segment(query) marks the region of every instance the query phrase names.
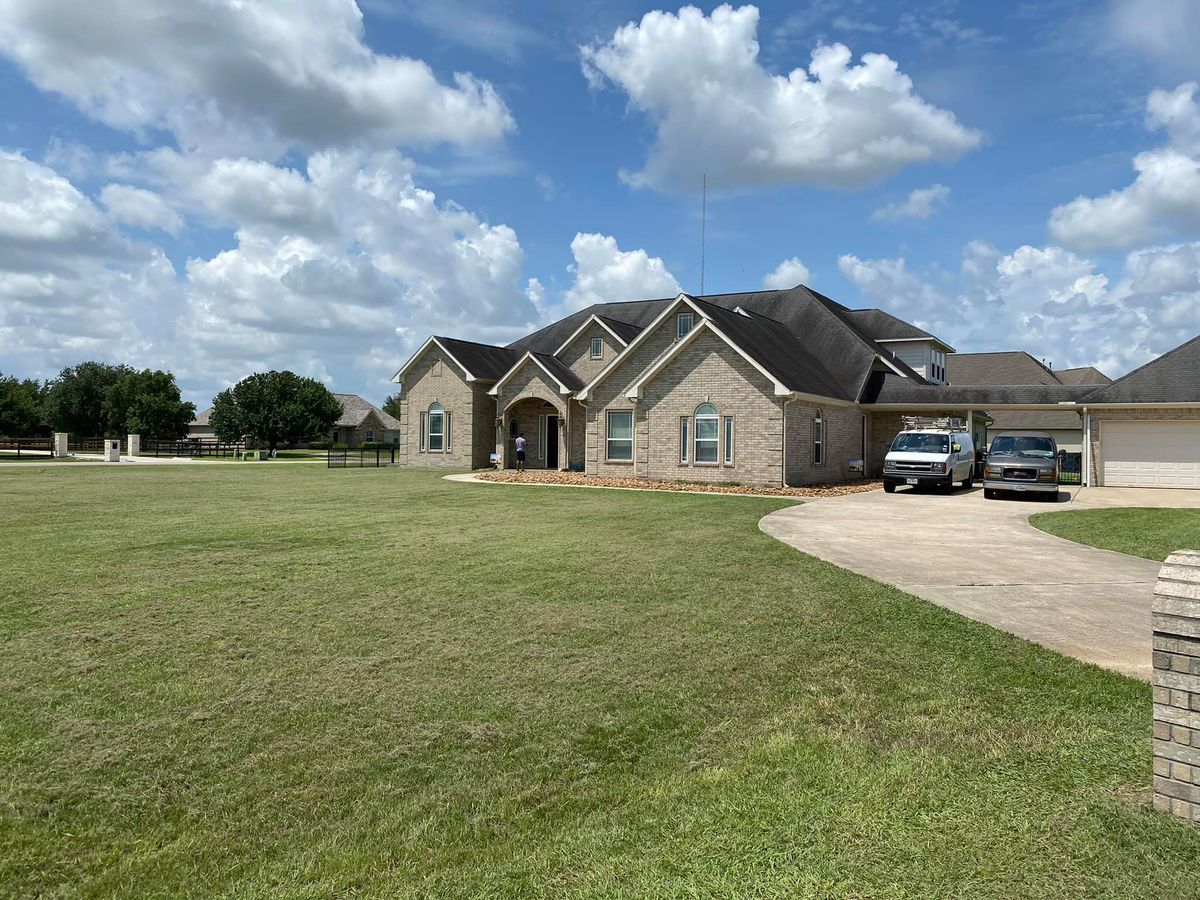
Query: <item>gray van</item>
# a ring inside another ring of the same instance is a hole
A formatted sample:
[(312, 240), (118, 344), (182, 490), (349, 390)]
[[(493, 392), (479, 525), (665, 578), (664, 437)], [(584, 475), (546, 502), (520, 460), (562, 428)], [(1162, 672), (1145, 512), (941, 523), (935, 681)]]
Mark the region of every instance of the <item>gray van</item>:
[(984, 473), (984, 495), (986, 499), (995, 499), (1001, 492), (1030, 493), (1045, 499), (1054, 500), (1058, 494), (1057, 446), (1052, 435), (1042, 432), (1011, 432), (998, 435), (993, 439), (987, 458)]

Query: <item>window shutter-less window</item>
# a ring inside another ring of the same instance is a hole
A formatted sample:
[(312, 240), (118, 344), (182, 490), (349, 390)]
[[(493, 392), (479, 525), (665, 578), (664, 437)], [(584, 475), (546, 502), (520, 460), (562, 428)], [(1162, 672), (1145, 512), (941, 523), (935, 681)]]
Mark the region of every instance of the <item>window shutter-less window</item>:
[(419, 449), (422, 453), (426, 450), (427, 420), (427, 413), (421, 410), (419, 420)]
[(689, 420), (686, 416), (680, 418), (680, 461), (686, 463), (688, 459), (688, 445), (689, 441), (688, 430), (688, 424)]
[(445, 435), (444, 440), (444, 452), (450, 452), (451, 448), (451, 440), (452, 430), (451, 426), (452, 420), (451, 412), (447, 411), (444, 414), (444, 431)]

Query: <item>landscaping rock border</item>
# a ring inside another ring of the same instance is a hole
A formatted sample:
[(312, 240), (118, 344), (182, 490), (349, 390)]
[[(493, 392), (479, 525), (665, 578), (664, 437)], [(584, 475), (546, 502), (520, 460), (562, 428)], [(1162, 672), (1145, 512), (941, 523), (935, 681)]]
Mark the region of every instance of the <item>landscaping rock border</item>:
[(845, 495), (880, 489), (882, 481), (864, 480), (834, 484), (799, 487), (772, 487), (655, 481), (640, 479), (591, 476), (580, 473), (537, 470), (527, 470), (522, 473), (506, 470), (495, 472), (477, 472), (474, 476), (480, 480), (503, 483), (515, 483), (652, 490), (688, 493), (706, 493), (809, 498)]

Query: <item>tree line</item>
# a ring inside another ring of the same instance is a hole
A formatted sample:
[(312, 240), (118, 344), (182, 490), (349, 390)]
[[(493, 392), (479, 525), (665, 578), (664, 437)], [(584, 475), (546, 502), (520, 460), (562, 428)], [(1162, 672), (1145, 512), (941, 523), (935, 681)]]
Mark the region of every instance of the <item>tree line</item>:
[(0, 436), (15, 437), (46, 436), (54, 432), (66, 432), (89, 437), (117, 437), (132, 433), (158, 439), (173, 439), (186, 435), (188, 423), (195, 417), (195, 404), (183, 401), (173, 373), (89, 361), (65, 368), (55, 378), (42, 382), (0, 374)]

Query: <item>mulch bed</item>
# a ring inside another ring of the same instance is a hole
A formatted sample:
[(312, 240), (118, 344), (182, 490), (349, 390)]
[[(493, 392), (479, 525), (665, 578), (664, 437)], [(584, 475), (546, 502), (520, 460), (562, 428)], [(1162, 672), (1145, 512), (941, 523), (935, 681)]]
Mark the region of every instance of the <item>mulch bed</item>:
[(882, 481), (869, 480), (804, 487), (767, 487), (740, 485), (653, 481), (641, 479), (600, 477), (570, 472), (528, 470), (523, 473), (504, 471), (475, 473), (480, 479), (493, 482), (627, 488), (697, 493), (746, 494), (810, 498), (846, 495), (880, 489)]

